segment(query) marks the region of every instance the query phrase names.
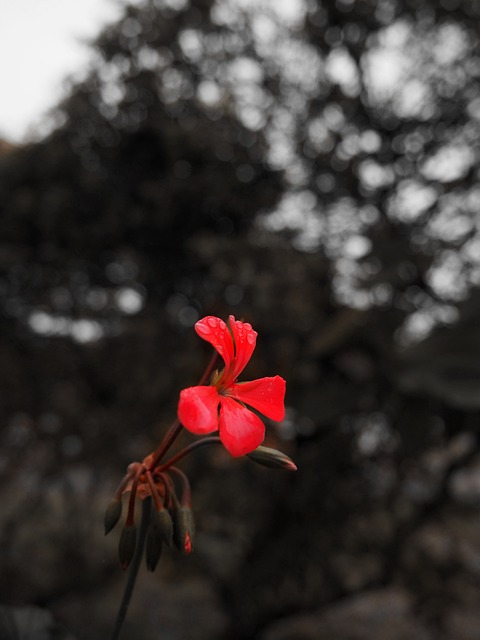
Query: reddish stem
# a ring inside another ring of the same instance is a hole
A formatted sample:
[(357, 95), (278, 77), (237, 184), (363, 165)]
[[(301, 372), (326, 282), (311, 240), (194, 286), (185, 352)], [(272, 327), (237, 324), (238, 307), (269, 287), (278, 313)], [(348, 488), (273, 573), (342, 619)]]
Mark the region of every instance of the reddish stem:
[(213, 436), (198, 440), (192, 443), (180, 451), (157, 468), (160, 471), (165, 471), (181, 459), (187, 455), (192, 451), (198, 448), (208, 445), (212, 444), (221, 443), (221, 439), (217, 436)]
[[(170, 448), (180, 433), (183, 427), (182, 426), (177, 419), (170, 427), (159, 446), (152, 456), (152, 460), (149, 466), (150, 470), (154, 469), (159, 463), (166, 453)], [(197, 386), (203, 386), (210, 377), (214, 369), (218, 355), (215, 351)]]
[(160, 445), (157, 450), (153, 454), (151, 463), (149, 465), (150, 470), (155, 468), (168, 450), (172, 445), (182, 430), (182, 427), (177, 418), (171, 426), (164, 437)]
[[(164, 485), (165, 489), (164, 507), (168, 509), (170, 508), (171, 502), (172, 501), (171, 496), (171, 489), (168, 480), (168, 475), (159, 472), (158, 476), (162, 481)], [(157, 470), (155, 471), (158, 471), (158, 467)]]
[(130, 480), (133, 478), (134, 474), (133, 472), (127, 472), (127, 473), (122, 480), (119, 485), (116, 492), (113, 499), (117, 501), (121, 499), (125, 488)]
[(180, 478), (182, 485), (181, 506), (191, 508), (191, 487), (188, 479), (185, 473), (176, 467), (170, 467), (170, 471), (177, 475)]
[(167, 474), (162, 474), (169, 486), (170, 496), (170, 503), (169, 507), (172, 507), (174, 511), (178, 509), (179, 507), (179, 503), (175, 490), (175, 486), (173, 481), (171, 477)]
[(215, 351), (212, 356), (210, 361), (201, 378), (197, 386), (201, 386), (205, 384), (210, 377), (213, 372), (218, 357), (218, 353)]
[(147, 470), (146, 473), (147, 480), (150, 488), (151, 493), (154, 503), (156, 511), (160, 511), (162, 508), (162, 502), (157, 488), (154, 482), (151, 471)]
[(132, 483), (132, 486), (129, 498), (128, 508), (126, 521), (124, 522), (127, 527), (133, 526), (134, 522), (135, 500), (136, 496), (139, 478), (141, 474), (141, 465)]

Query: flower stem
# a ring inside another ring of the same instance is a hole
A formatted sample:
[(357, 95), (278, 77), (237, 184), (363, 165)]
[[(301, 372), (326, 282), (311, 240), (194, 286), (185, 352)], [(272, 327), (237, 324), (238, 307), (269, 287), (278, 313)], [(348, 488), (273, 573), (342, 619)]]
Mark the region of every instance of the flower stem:
[(150, 519), (151, 511), (151, 498), (147, 497), (142, 504), (142, 514), (138, 541), (133, 559), (130, 566), (127, 580), (112, 634), (111, 640), (117, 640), (124, 622), (129, 606), (136, 581), (140, 565), (143, 555), (147, 531)]
[(135, 504), (137, 490), (140, 473), (140, 469), (136, 474), (133, 480), (129, 498), (127, 516), (125, 524), (128, 526), (133, 526), (134, 522)]
[(182, 484), (182, 491), (180, 504), (183, 507), (191, 508), (191, 489), (189, 481), (186, 475), (178, 468), (171, 466), (170, 471), (177, 475), (180, 479)]
[(154, 469), (158, 464), (168, 450), (172, 445), (182, 430), (182, 425), (176, 419), (167, 432), (160, 445), (153, 455), (152, 461), (149, 465), (149, 469)]
[(200, 386), (204, 385), (208, 380), (213, 372), (216, 363), (218, 358), (218, 354), (215, 350), (214, 352), (209, 363), (200, 380), (198, 384)]
[(212, 444), (221, 443), (220, 437), (216, 436), (212, 436), (198, 440), (192, 443), (180, 451), (171, 458), (158, 467), (158, 470), (163, 472), (169, 469), (173, 465), (192, 451), (198, 448), (208, 445)]
[[(163, 457), (170, 448), (180, 433), (183, 427), (176, 419), (167, 432), (158, 448), (152, 456), (152, 460), (149, 466), (150, 470), (154, 469), (159, 463)], [(214, 369), (218, 355), (215, 351), (198, 384), (199, 386), (204, 385), (210, 377)]]

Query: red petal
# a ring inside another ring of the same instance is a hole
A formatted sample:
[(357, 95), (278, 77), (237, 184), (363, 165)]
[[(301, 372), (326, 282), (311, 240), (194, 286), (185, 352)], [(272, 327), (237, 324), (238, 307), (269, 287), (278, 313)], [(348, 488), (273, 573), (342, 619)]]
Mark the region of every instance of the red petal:
[(264, 425), (258, 416), (236, 401), (227, 397), (220, 398), (221, 405), (220, 412), (220, 437), (225, 447), (233, 457), (237, 457), (247, 454), (254, 450), (263, 442), (265, 429)]
[(190, 431), (196, 434), (206, 434), (218, 430), (218, 415), (219, 395), (217, 389), (212, 386), (196, 386), (181, 390), (178, 408), (178, 419), (183, 426)]
[(226, 323), (219, 318), (212, 316), (208, 316), (198, 321), (195, 325), (195, 329), (198, 335), (213, 346), (221, 356), (225, 363), (227, 369), (234, 357), (234, 345), (232, 335)]
[(229, 325), (232, 332), (235, 346), (235, 362), (232, 370), (228, 378), (233, 382), (243, 370), (249, 361), (255, 348), (256, 344), (257, 333), (250, 324), (235, 320), (234, 316), (229, 316)]
[(249, 405), (274, 421), (279, 421), (283, 420), (285, 413), (284, 401), (286, 386), (285, 380), (279, 376), (273, 377), (266, 377), (249, 382), (245, 382), (231, 385), (227, 391), (228, 396), (235, 398)]

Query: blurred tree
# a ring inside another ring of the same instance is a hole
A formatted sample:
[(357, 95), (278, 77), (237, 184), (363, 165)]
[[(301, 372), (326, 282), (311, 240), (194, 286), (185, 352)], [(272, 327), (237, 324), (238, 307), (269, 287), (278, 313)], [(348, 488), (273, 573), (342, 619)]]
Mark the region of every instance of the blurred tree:
[[(108, 599), (80, 597), (108, 578), (99, 567), (100, 541), (94, 555), (85, 519), (98, 517), (105, 487), (133, 457), (142, 457), (158, 433), (156, 422), (173, 416), (179, 389), (194, 380), (204, 354), (190, 328), (203, 313), (234, 314), (252, 321), (261, 334), (252, 376), (278, 372), (288, 378), (288, 419), (269, 438), (280, 439), (302, 468), (297, 478), (270, 479), (246, 464), (228, 462), (220, 453), (193, 461), (201, 534), (196, 558), (180, 565), (185, 581), (160, 607), (157, 620), (182, 634), (182, 605), (197, 609), (196, 638), (281, 638), (277, 620), (286, 616), (294, 638), (349, 637), (342, 624), (344, 610), (362, 627), (356, 638), (400, 638), (407, 628), (422, 638), (476, 639), (478, 632), (478, 484), (478, 295), (467, 298), (480, 281), (480, 233), (478, 173), (480, 102), (478, 32), (480, 2), (456, 0), (418, 3), (398, 0), (314, 2), (144, 0), (125, 6), (124, 16), (96, 39), (91, 67), (53, 114), (50, 133), (38, 143), (0, 153), (0, 265), (1, 333), (0, 414), (2, 422), (0, 468), (4, 490), (2, 549), (12, 549), (0, 582), (3, 599), (50, 603), (66, 589), (77, 595), (57, 606), (70, 623), (82, 606), (110, 612)], [(17, 568), (40, 520), (44, 528), (36, 572)], [(68, 531), (77, 531), (52, 550), (50, 528), (61, 541), (58, 512), (70, 505)], [(376, 606), (391, 612), (391, 620), (406, 615), (405, 627), (374, 627)], [(87, 570), (75, 585), (64, 559), (79, 556)], [(156, 592), (145, 590), (142, 606), (157, 605)], [(75, 631), (90, 638), (100, 632), (93, 626)], [(25, 490), (31, 477), (39, 479), (34, 496)], [(70, 497), (58, 506), (55, 491)], [(48, 509), (30, 510), (32, 500)]]

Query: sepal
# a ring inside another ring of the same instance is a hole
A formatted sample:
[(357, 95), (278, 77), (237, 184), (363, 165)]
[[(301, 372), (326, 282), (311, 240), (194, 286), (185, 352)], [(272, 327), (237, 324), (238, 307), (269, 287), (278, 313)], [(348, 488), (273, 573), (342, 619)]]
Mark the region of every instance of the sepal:
[(275, 449), (262, 446), (259, 447), (247, 455), (250, 459), (256, 463), (266, 467), (291, 471), (296, 471), (297, 467), (293, 461), (285, 454)]
[(104, 520), (104, 524), (105, 536), (115, 527), (121, 516), (122, 510), (122, 503), (121, 499), (113, 499), (110, 503), (106, 510)]
[(146, 544), (145, 557), (147, 569), (152, 572), (155, 570), (161, 556), (163, 544), (163, 535), (157, 516), (158, 516), (157, 512), (152, 512), (152, 519), (147, 533)]
[(127, 569), (133, 557), (136, 548), (137, 530), (135, 525), (125, 525), (123, 529), (120, 537), (118, 550), (120, 563), (122, 569)]
[(181, 506), (175, 510), (173, 520), (173, 540), (177, 549), (186, 554), (190, 554), (193, 550), (195, 535), (195, 525), (192, 511), (189, 507)]

